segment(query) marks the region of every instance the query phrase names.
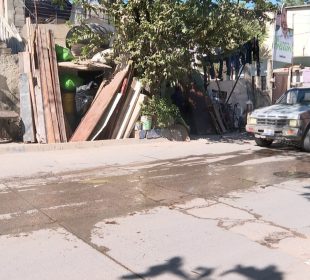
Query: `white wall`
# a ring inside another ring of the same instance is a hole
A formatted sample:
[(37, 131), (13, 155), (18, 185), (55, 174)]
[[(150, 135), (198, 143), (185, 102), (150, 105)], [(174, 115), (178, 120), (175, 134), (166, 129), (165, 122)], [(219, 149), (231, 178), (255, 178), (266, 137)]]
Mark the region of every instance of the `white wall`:
[(294, 29), (294, 57), (299, 56), (310, 56), (310, 5), (305, 5), (301, 8), (287, 8), (288, 23), (288, 27)]

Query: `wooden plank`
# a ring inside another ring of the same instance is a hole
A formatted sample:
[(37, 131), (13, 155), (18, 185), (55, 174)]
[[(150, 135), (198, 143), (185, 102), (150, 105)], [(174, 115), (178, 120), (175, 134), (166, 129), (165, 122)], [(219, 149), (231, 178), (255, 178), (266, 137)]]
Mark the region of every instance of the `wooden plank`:
[(37, 112), (35, 95), (34, 88), (33, 78), (31, 66), (31, 60), (30, 53), (28, 52), (22, 52), (24, 53), (19, 53), (23, 56), (24, 72), (25, 73), (28, 75), (28, 79), (29, 83), (31, 100), (32, 105), (33, 115), (35, 127), (37, 130), (38, 123), (38, 119)]
[(105, 112), (109, 104), (118, 91), (122, 84), (123, 79), (125, 78), (128, 72), (129, 68), (129, 67), (117, 73), (110, 83), (102, 89), (97, 98), (95, 99), (90, 108), (84, 117), (70, 140), (72, 142), (80, 141), (84, 141), (88, 140), (91, 134), (100, 120), (102, 116)]
[(111, 117), (117, 106), (122, 96), (122, 93), (118, 93), (115, 98), (111, 106), (109, 106), (108, 113), (102, 118), (101, 123), (97, 126), (99, 127), (96, 132), (94, 136), (91, 137), (91, 141), (93, 141), (98, 138), (98, 137), (106, 127), (108, 123), (111, 118)]
[(124, 117), (120, 128), (118, 133), (116, 137), (116, 139), (120, 139), (122, 138), (124, 134), (130, 119), (134, 109), (137, 102), (142, 88), (142, 84), (138, 81), (137, 80), (133, 95), (131, 99), (127, 110)]
[(74, 69), (82, 71), (91, 71), (89, 70), (96, 71), (101, 71), (107, 69), (112, 69), (112, 67), (108, 65), (102, 63), (94, 62), (90, 61), (92, 60), (85, 60), (87, 61), (73, 62), (60, 62), (58, 63), (58, 67), (63, 68)]
[(129, 138), (131, 134), (134, 129), (135, 125), (139, 118), (142, 104), (144, 104), (147, 98), (147, 96), (143, 94), (140, 94), (136, 105), (131, 117), (128, 124), (124, 134), (123, 138)]
[(211, 118), (213, 122), (214, 127), (220, 135), (221, 134), (226, 132), (226, 129), (222, 121), (222, 119), (218, 110), (210, 97), (206, 96), (205, 99), (206, 104), (210, 114)]
[(123, 98), (124, 98), (120, 105), (119, 106), (117, 114), (115, 115), (115, 119), (113, 123), (112, 124), (112, 130), (109, 136), (109, 138), (114, 139), (116, 139), (124, 119), (129, 106), (131, 100), (134, 93), (134, 89), (137, 83), (137, 79), (133, 79), (126, 94), (124, 94)]
[(226, 131), (226, 129), (223, 123), (223, 121), (221, 115), (219, 111), (219, 108), (215, 105), (213, 103), (213, 109), (218, 123), (220, 127), (224, 134)]
[(35, 74), (35, 57), (34, 59), (35, 51), (35, 47), (34, 49), (36, 31), (34, 29), (32, 23), (31, 25), (31, 20), (28, 16), (28, 18), (26, 18), (27, 39), (27, 47), (28, 51), (30, 54), (31, 61), (31, 65), (32, 73)]
[(43, 100), (44, 117), (46, 130), (47, 139), (47, 143), (55, 143), (55, 137), (52, 119), (52, 115), (49, 104), (49, 99), (48, 88), (47, 86), (48, 82), (45, 70), (45, 64), (42, 45), (42, 39), (41, 30), (39, 27), (37, 30), (37, 46), (36, 50), (38, 55), (39, 68), (40, 84), (40, 90), (42, 94)]
[(67, 117), (65, 113), (64, 115), (64, 119), (66, 132), (67, 138), (68, 140), (73, 134), (73, 132), (70, 125)]
[(50, 29), (49, 33), (50, 45), (50, 51), (51, 57), (50, 55), (51, 61), (51, 65), (53, 76), (54, 86), (54, 90), (56, 102), (56, 106), (58, 119), (59, 129), (60, 130), (61, 142), (67, 142), (67, 136), (65, 123), (64, 116), (62, 101), (60, 86), (59, 81), (59, 75), (58, 71), (56, 54), (55, 47), (55, 42), (53, 33)]
[(37, 139), (39, 143), (47, 143), (47, 135), (45, 123), (45, 117), (43, 103), (43, 99), (41, 91), (42, 90), (38, 87), (40, 86), (35, 86), (35, 95), (37, 108), (38, 120), (38, 125), (36, 133)]
[(32, 114), (33, 114), (32, 109), (30, 93), (29, 86), (28, 75), (25, 73), (21, 73), (19, 78), (20, 100), (20, 114), (23, 126), (23, 141), (26, 143), (32, 142), (33, 144), (35, 141), (35, 137), (34, 124)]
[(116, 109), (115, 112), (112, 117), (108, 128), (106, 131), (106, 138), (109, 139), (113, 138), (113, 132), (116, 138), (117, 131), (115, 131), (115, 127), (120, 127), (120, 123), (117, 123), (120, 118), (120, 115), (122, 112), (123, 107), (127, 97), (128, 92), (130, 92), (130, 90), (129, 90), (133, 81), (133, 77), (134, 71), (133, 67), (130, 63), (130, 71), (126, 82), (124, 81), (123, 83), (121, 93), (122, 91), (123, 96), (119, 103), (119, 104)]
[(45, 67), (45, 73), (47, 80), (47, 90), (51, 114), (51, 118), (53, 126), (54, 134), (56, 143), (60, 143), (60, 135), (58, 122), (56, 108), (56, 103), (53, 84), (53, 80), (51, 72), (50, 56), (48, 42), (47, 33), (45, 28), (42, 28), (41, 31), (42, 49)]

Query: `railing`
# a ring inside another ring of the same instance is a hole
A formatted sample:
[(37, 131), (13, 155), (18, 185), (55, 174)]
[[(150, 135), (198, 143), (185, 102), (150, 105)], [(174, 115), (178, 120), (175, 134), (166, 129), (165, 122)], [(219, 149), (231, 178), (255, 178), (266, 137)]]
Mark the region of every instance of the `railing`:
[(18, 31), (14, 25), (10, 25), (4, 17), (0, 16), (0, 41), (2, 41), (6, 43), (8, 48), (12, 49), (12, 53), (16, 54), (24, 50), (24, 44), (22, 39)]

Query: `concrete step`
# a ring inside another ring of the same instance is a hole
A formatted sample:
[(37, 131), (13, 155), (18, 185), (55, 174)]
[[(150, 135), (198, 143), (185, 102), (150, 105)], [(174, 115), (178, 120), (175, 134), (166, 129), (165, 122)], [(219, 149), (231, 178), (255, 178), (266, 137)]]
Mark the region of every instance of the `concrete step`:
[(0, 48), (0, 55), (8, 55), (12, 54), (12, 50), (9, 48)]
[(2, 49), (3, 48), (7, 48), (7, 44), (4, 42), (0, 41), (0, 48)]
[(0, 41), (0, 55), (8, 55), (12, 53), (12, 50), (9, 48), (8, 48), (6, 43), (2, 41)]

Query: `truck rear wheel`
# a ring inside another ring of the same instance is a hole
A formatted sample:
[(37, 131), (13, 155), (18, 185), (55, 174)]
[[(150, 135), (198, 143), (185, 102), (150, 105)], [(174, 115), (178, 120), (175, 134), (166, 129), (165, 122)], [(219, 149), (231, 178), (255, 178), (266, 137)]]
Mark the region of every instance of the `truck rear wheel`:
[(255, 137), (255, 141), (258, 146), (263, 147), (267, 147), (271, 146), (271, 145), (273, 142), (273, 140), (260, 138)]
[(310, 128), (308, 128), (308, 129), (304, 136), (302, 143), (302, 149), (307, 152), (310, 152)]

